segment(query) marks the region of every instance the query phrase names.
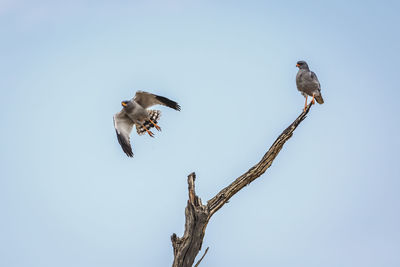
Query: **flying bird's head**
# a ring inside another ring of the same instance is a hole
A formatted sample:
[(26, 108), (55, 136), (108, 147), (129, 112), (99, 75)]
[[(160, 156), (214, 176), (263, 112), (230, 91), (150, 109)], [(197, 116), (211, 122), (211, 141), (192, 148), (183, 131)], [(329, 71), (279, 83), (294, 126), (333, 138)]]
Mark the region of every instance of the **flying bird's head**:
[(131, 105), (131, 101), (127, 101), (125, 100), (121, 102), (121, 105), (125, 108), (129, 107)]
[(298, 67), (300, 69), (307, 69), (307, 70), (309, 69), (308, 64), (304, 61), (298, 61), (296, 65), (296, 67)]

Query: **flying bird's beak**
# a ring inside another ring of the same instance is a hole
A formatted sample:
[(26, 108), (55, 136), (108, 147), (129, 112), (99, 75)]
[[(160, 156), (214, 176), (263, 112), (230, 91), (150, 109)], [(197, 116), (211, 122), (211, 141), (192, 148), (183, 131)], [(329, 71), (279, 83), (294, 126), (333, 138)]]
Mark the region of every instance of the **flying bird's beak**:
[(296, 67), (300, 67), (300, 65), (298, 64), (296, 64)]
[(124, 102), (121, 102), (121, 105), (125, 107), (128, 105)]

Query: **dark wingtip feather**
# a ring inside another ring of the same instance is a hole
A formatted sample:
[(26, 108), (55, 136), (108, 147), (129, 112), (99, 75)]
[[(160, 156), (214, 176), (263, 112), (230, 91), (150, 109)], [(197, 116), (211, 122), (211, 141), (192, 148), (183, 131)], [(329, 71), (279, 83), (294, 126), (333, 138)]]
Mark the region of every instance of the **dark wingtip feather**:
[(133, 157), (133, 153), (132, 149), (130, 145), (126, 143), (122, 136), (119, 133), (118, 135), (118, 131), (116, 131), (118, 141), (121, 146), (121, 147), (125, 153), (128, 157)]
[(168, 107), (169, 107), (178, 111), (182, 110), (181, 109), (180, 105), (178, 103), (167, 98), (162, 96), (156, 96), (156, 99)]

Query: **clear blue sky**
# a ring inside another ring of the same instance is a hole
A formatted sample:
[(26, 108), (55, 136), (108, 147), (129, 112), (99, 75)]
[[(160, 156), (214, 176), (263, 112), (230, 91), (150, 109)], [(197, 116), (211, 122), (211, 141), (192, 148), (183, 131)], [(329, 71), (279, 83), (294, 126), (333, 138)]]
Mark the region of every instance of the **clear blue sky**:
[[(320, 78), (325, 104), (315, 106), (265, 175), (239, 193), (213, 217), (207, 229), (203, 247), (211, 247), (201, 266), (350, 267), (400, 266), (400, 240), (399, 89), (400, 5), (398, 1), (74, 1), (27, 1), (1, 0), (0, 5), (0, 124), (0, 267), (88, 267), (169, 266), (172, 262), (171, 233), (182, 235), (187, 194), (186, 176), (193, 171), (198, 174), (197, 189), (204, 202), (258, 161), (276, 138), (301, 112), (304, 99), (295, 88), (296, 61), (305, 59)], [(131, 98), (137, 90), (145, 90), (177, 100), (183, 108), (180, 112), (161, 107), (163, 115), (159, 125), (164, 129), (154, 137), (132, 135), (135, 156), (132, 160), (124, 155), (116, 139), (112, 121), (112, 115), (120, 110), (120, 101)]]

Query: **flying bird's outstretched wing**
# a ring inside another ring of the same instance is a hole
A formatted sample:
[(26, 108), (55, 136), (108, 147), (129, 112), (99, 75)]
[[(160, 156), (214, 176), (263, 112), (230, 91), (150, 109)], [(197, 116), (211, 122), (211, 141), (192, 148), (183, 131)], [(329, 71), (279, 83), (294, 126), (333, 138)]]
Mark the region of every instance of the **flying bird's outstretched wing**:
[(132, 120), (127, 116), (124, 110), (119, 111), (121, 112), (115, 114), (113, 118), (114, 120), (114, 125), (116, 132), (118, 141), (124, 151), (128, 157), (133, 157), (132, 146), (131, 148), (130, 139), (130, 134), (132, 130), (134, 124)]
[(157, 104), (166, 106), (176, 110), (180, 111), (180, 105), (176, 102), (169, 99), (165, 97), (141, 91), (138, 91), (135, 95), (133, 101), (137, 102), (140, 105), (145, 109), (149, 107)]

